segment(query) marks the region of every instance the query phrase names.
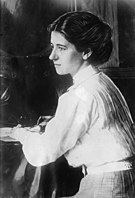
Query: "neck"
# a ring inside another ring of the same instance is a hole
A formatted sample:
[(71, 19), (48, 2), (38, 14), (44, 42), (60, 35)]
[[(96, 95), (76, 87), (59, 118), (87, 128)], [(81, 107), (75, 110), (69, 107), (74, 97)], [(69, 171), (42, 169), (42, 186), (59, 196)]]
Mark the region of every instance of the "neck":
[(76, 72), (77, 73), (73, 73), (75, 74), (71, 76), (73, 77), (79, 72), (84, 69), (88, 67), (92, 67), (90, 68), (94, 71), (98, 71), (98, 68), (95, 67), (87, 63), (82, 64), (84, 65), (80, 65), (82, 66), (78, 68)]

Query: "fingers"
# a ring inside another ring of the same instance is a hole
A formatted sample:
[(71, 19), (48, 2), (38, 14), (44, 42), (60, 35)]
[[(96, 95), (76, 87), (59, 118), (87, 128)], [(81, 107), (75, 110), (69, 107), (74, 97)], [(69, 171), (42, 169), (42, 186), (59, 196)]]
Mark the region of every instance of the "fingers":
[(12, 129), (11, 127), (2, 127), (4, 128), (0, 128), (0, 138), (3, 137), (10, 136)]

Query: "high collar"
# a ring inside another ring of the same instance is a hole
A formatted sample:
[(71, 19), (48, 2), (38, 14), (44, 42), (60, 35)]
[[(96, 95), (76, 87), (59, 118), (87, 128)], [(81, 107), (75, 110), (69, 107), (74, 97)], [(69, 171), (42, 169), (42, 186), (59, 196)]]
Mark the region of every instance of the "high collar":
[(77, 86), (78, 85), (80, 84), (92, 76), (98, 73), (99, 71), (94, 69), (94, 68), (91, 67), (93, 66), (87, 66), (87, 67), (80, 70), (79, 70), (73, 78), (73, 85)]

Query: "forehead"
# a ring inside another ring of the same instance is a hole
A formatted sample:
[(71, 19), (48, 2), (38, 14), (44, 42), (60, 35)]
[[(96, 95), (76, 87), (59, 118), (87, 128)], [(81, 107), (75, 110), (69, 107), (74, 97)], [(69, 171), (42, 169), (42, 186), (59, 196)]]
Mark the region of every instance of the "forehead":
[(64, 36), (60, 33), (56, 31), (53, 31), (51, 34), (51, 42), (52, 44), (56, 44), (57, 45), (58, 44), (67, 46), (71, 46), (72, 44), (66, 40)]

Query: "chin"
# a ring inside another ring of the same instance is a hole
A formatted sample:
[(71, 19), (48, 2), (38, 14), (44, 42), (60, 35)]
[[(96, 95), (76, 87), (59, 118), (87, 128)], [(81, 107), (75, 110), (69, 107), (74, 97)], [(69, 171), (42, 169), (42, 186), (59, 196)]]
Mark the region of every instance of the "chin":
[(65, 75), (67, 73), (63, 73), (65, 72), (58, 70), (60, 69), (56, 69), (57, 74), (60, 75)]
[(58, 75), (62, 75), (62, 72), (56, 70), (56, 72)]

